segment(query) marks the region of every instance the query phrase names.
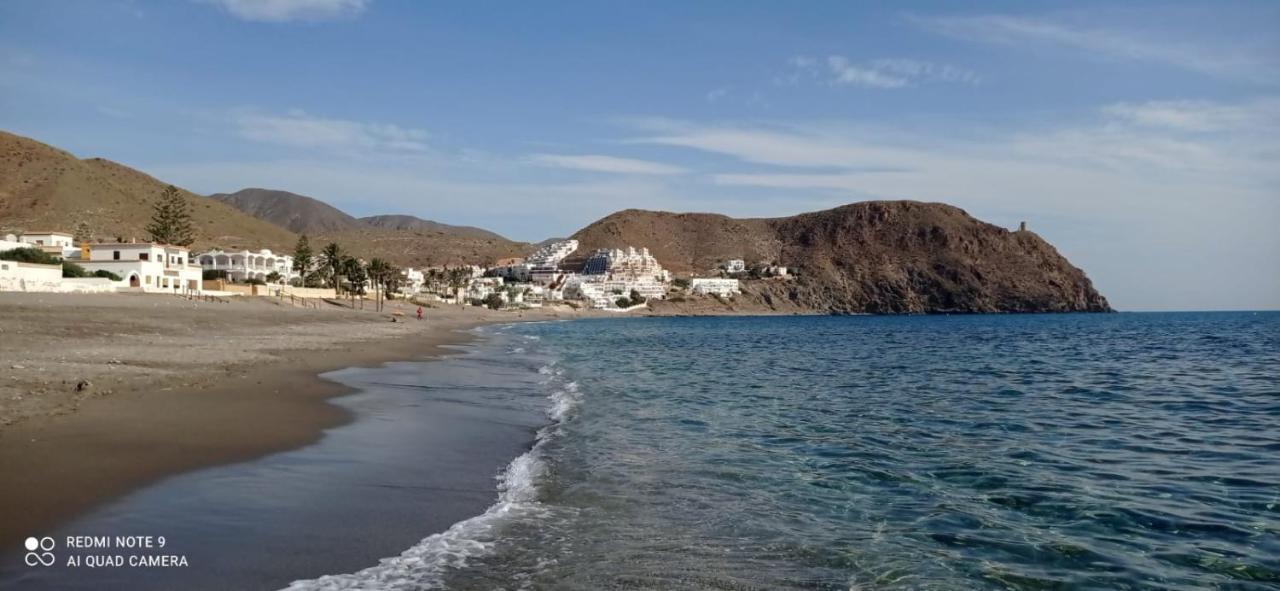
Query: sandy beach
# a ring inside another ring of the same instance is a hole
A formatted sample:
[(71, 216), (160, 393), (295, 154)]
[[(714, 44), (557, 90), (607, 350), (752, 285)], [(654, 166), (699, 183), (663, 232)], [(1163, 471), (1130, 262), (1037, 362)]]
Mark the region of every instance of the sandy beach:
[(442, 306), (427, 309), (425, 322), (413, 319), (414, 306), (390, 303), (384, 312), (328, 307), (317, 310), (288, 306), (268, 298), (229, 299), (225, 302), (196, 301), (160, 295), (73, 295), (0, 293), (0, 525), (0, 548), (56, 525), (96, 505), (164, 477), (199, 468), (246, 460), (312, 443), (328, 428), (347, 421), (348, 412), (325, 401), (350, 389), (318, 377), (319, 373), (347, 367), (376, 365), (388, 361), (428, 359), (472, 337), (463, 331), (481, 324), (578, 316), (572, 311), (495, 312), (472, 307)]

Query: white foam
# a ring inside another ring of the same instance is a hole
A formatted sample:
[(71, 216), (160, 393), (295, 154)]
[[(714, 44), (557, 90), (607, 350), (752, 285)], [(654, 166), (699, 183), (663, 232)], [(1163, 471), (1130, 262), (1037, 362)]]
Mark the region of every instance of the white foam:
[(402, 591), (438, 588), (443, 587), (445, 570), (464, 567), (469, 559), (490, 553), (498, 540), (497, 530), (504, 522), (514, 519), (543, 516), (547, 511), (538, 501), (538, 483), (546, 477), (548, 466), (543, 458), (545, 442), (556, 434), (559, 426), (582, 400), (576, 382), (570, 382), (547, 397), (553, 402), (547, 412), (554, 423), (538, 431), (535, 443), (530, 451), (513, 459), (498, 477), (499, 500), (482, 514), (457, 523), (444, 532), (431, 535), (398, 556), (381, 559), (378, 565), (348, 574), (326, 575), (316, 579), (294, 581), (284, 591), (324, 591), (377, 590)]
[(551, 404), (547, 411), (547, 415), (552, 421), (559, 423), (568, 419), (581, 402), (581, 396), (576, 382), (569, 382), (561, 389), (554, 391), (549, 397)]

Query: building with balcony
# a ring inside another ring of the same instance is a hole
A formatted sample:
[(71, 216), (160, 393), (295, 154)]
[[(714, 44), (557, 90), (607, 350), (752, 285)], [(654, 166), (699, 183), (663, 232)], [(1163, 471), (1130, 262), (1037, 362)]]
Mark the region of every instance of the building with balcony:
[(700, 295), (708, 295), (731, 296), (741, 293), (739, 279), (719, 278), (691, 278), (689, 281), (689, 292)]
[(287, 283), (291, 280), (300, 276), (293, 268), (293, 256), (276, 254), (268, 249), (255, 251), (244, 250), (233, 252), (218, 250), (213, 250), (197, 255), (196, 259), (204, 269), (221, 271), (225, 271), (228, 278), (234, 281), (242, 282), (254, 279), (265, 281), (273, 272), (279, 274), (281, 283)]
[(89, 271), (104, 270), (121, 277), (121, 287), (147, 292), (194, 294), (202, 293), (202, 268), (193, 262), (186, 247), (145, 242), (141, 243), (107, 243), (82, 245), (79, 259), (72, 260)]

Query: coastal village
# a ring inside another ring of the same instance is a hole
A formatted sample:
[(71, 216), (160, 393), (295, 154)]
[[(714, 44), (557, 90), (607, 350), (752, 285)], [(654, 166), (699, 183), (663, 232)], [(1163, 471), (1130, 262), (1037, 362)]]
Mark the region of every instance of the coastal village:
[(132, 293), (165, 294), (188, 297), (270, 297), (300, 305), (334, 299), (362, 309), (369, 300), (399, 299), (424, 305), (448, 304), (482, 306), (495, 310), (517, 310), (554, 306), (622, 312), (644, 309), (650, 301), (672, 298), (733, 298), (741, 293), (740, 277), (753, 276), (787, 279), (788, 268), (769, 264), (750, 267), (744, 259), (724, 260), (717, 269), (682, 277), (673, 276), (643, 245), (581, 252), (577, 239), (547, 241), (526, 257), (500, 260), (488, 265), (468, 264), (422, 268), (399, 268), (379, 258), (367, 259), (345, 252), (340, 244), (330, 243), (315, 251), (304, 234), (291, 254), (278, 253), (265, 248), (213, 248), (192, 250), (182, 197), (170, 191), (157, 202), (149, 237), (102, 239), (83, 229), (34, 229), (0, 236), (0, 291), (82, 293)]
[[(344, 297), (384, 297), (515, 310), (558, 304), (603, 310), (626, 311), (644, 307), (649, 300), (662, 300), (674, 294), (728, 298), (741, 294), (738, 274), (748, 272), (743, 260), (727, 260), (715, 275), (675, 279), (645, 248), (601, 249), (590, 253), (581, 265), (566, 264), (566, 259), (578, 251), (577, 240), (556, 241), (543, 246), (525, 259), (509, 259), (493, 266), (469, 265), (387, 269), (374, 260), (351, 259), (360, 267), (354, 271), (350, 262), (335, 274), (328, 262), (301, 264), (295, 255), (275, 253), (268, 249), (232, 251), (213, 249), (193, 253), (189, 248), (153, 241), (79, 241), (69, 232), (42, 230), (5, 235), (0, 241), (0, 291), (80, 293), (145, 293), (218, 297), (257, 296), (307, 298)], [(784, 278), (787, 268), (770, 266), (768, 271)]]

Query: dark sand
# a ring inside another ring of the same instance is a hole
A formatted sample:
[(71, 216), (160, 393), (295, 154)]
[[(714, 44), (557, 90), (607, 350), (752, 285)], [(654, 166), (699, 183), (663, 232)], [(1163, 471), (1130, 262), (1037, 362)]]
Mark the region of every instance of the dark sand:
[[(0, 294), (0, 392), (12, 414), (0, 416), (0, 556), (20, 551), (26, 536), (39, 535), (100, 504), (164, 478), (187, 471), (256, 458), (318, 441), (324, 430), (350, 420), (348, 411), (325, 401), (350, 391), (346, 386), (316, 377), (321, 372), (398, 360), (424, 360), (442, 352), (441, 346), (466, 342), (473, 337), (460, 331), (485, 323), (575, 316), (570, 312), (548, 310), (515, 314), (451, 306), (427, 310), (427, 321), (390, 322), (391, 314), (341, 309), (317, 311), (278, 306), (269, 297), (209, 305), (161, 295)], [(83, 393), (69, 392), (65, 379), (86, 378), (95, 385)], [(413, 306), (389, 309), (411, 315)]]
[[(187, 568), (108, 568), (26, 567), (20, 553), (6, 553), (0, 561), (0, 587), (33, 589), (277, 589), (296, 579), (360, 570), (413, 545), (426, 536), (484, 511), (496, 499), (496, 473), (531, 445), (536, 427), (546, 422), (536, 367), (517, 367), (490, 343), (467, 355), (432, 362), (396, 363), (373, 369), (347, 369), (327, 376), (343, 384), (315, 381), (313, 374), (254, 376), (251, 388), (229, 388), (219, 395), (220, 407), (263, 387), (315, 388), (307, 397), (289, 396), (289, 407), (248, 414), (242, 424), (211, 430), (209, 436), (225, 443), (228, 456), (261, 454), (259, 430), (277, 432), (282, 447), (317, 438), (311, 427), (316, 419), (338, 424), (349, 410), (355, 421), (332, 429), (315, 445), (246, 462), (212, 468), (173, 477), (123, 497), (51, 531), (30, 531), (34, 535), (52, 535), (62, 549), (66, 535), (165, 535), (166, 552), (187, 556)], [(105, 451), (105, 459), (120, 459), (111, 469), (127, 469), (132, 444), (124, 442)], [(346, 386), (357, 392), (334, 400), (342, 410), (325, 411), (330, 405), (305, 404), (306, 399), (325, 397)], [(129, 554), (120, 550), (58, 550), (59, 566), (72, 554)], [(256, 443), (237, 447), (239, 429)], [(251, 397), (253, 409), (263, 409), (260, 398)], [(103, 418), (87, 415), (88, 424), (100, 424)], [(322, 412), (294, 420), (289, 414)], [(420, 343), (403, 352), (423, 353)]]

